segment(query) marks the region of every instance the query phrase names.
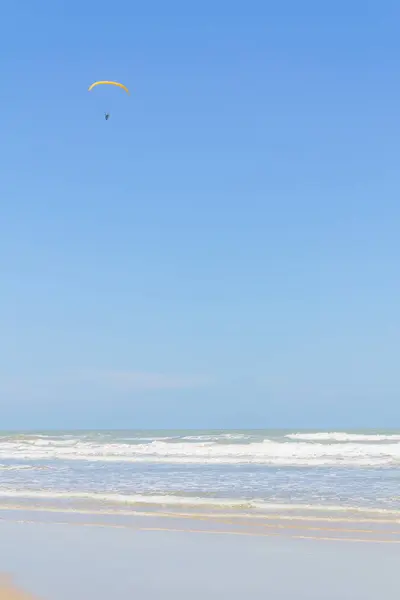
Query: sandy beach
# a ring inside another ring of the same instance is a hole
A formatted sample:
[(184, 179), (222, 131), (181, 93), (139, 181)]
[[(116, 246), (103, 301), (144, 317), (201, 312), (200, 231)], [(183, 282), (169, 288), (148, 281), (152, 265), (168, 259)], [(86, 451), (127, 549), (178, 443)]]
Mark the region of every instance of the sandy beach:
[[(43, 600), (135, 598), (152, 600), (158, 598), (256, 598), (360, 600), (397, 598), (399, 586), (398, 563), (400, 552), (400, 525), (397, 521), (368, 519), (363, 521), (317, 520), (307, 521), (271, 519), (253, 520), (225, 518), (140, 517), (136, 516), (96, 515), (40, 511), (2, 510), (0, 516), (0, 570), (11, 578), (16, 587)], [(0, 596), (0, 600), (16, 600), (25, 598), (5, 589)]]

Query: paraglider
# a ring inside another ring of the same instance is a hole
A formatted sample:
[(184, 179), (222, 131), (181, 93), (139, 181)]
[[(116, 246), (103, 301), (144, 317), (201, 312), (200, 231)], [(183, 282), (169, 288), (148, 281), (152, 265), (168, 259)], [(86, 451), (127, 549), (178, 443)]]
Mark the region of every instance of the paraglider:
[[(96, 86), (101, 85), (109, 85), (118, 87), (125, 91), (130, 96), (130, 92), (128, 88), (123, 84), (119, 82), (113, 81), (96, 81), (89, 86), (88, 90), (89, 92), (93, 90)], [(110, 116), (110, 112), (105, 112), (105, 121), (109, 120)]]
[(90, 85), (90, 86), (87, 91), (90, 91), (95, 87), (99, 85), (111, 85), (119, 87), (126, 91), (130, 96), (130, 93), (127, 87), (121, 83), (113, 81), (97, 81)]

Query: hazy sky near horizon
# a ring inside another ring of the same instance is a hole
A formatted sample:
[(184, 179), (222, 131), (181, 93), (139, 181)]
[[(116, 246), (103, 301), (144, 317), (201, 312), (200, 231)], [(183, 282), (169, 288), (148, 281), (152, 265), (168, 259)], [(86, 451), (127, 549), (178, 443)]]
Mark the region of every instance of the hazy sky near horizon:
[[(399, 342), (400, 338), (400, 181), (399, 168), (400, 122), (399, 35), (400, 4), (393, 2), (338, 1), (224, 2), (131, 2), (23, 0), (2, 7), (0, 42), (2, 132), (0, 150), (0, 429), (68, 427), (396, 427), (400, 422)], [(131, 89), (131, 97), (116, 88), (86, 90), (97, 79), (119, 79)]]

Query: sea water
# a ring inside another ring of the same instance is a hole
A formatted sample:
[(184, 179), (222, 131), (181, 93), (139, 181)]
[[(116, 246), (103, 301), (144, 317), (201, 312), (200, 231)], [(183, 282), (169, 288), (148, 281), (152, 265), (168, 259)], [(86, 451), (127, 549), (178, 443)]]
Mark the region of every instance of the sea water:
[(348, 509), (400, 516), (400, 431), (350, 431), (346, 432), (312, 431), (307, 432), (267, 430), (207, 431), (137, 431), (0, 432), (0, 505), (68, 506), (87, 504), (93, 509), (105, 506), (114, 510), (218, 510), (222, 511), (321, 510), (339, 511)]

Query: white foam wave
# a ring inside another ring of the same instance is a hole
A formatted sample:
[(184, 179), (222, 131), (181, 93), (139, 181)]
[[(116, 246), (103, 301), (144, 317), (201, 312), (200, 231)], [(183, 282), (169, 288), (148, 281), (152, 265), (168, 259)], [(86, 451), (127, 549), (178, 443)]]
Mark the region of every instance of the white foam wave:
[(167, 494), (161, 495), (122, 494), (118, 493), (74, 492), (61, 492), (41, 490), (28, 490), (0, 489), (0, 497), (5, 498), (11, 498), (53, 500), (88, 500), (97, 501), (105, 503), (126, 504), (132, 505), (141, 504), (167, 506), (198, 506), (202, 505), (209, 506), (219, 506), (234, 507), (249, 506), (254, 503), (251, 501), (228, 499), (176, 496)]
[(11, 471), (30, 470), (34, 470), (43, 469), (46, 467), (42, 467), (33, 465), (24, 464), (26, 465), (8, 465), (0, 464), (0, 471)]
[(29, 460), (69, 460), (113, 462), (149, 462), (185, 464), (253, 464), (283, 466), (377, 466), (398, 465), (400, 461), (400, 443), (392, 443), (338, 442), (328, 444), (317, 441), (281, 441), (265, 440), (261, 442), (224, 444), (201, 441), (168, 442), (158, 440), (147, 443), (135, 444), (114, 442), (106, 443), (76, 439), (61, 442), (56, 440), (31, 439), (0, 441), (0, 459)]
[(335, 513), (351, 512), (356, 513), (371, 513), (375, 514), (400, 516), (400, 511), (395, 509), (339, 505), (306, 504), (294, 503), (280, 503), (268, 502), (261, 499), (254, 499), (248, 500), (216, 497), (212, 498), (169, 495), (151, 495), (85, 492), (60, 492), (41, 490), (28, 490), (0, 489), (0, 498), (11, 500), (31, 500), (58, 501), (71, 501), (75, 504), (80, 501), (84, 502), (105, 504), (119, 506), (124, 505), (128, 507), (151, 506), (162, 508), (203, 508), (208, 508), (232, 510), (253, 510), (261, 513), (286, 512), (313, 512), (318, 513), (322, 512)]
[(216, 441), (216, 440), (215, 436), (209, 435), (188, 435), (190, 436), (185, 436), (181, 439), (183, 440), (192, 441), (206, 442), (211, 443)]
[(400, 441), (400, 434), (363, 434), (339, 432), (319, 432), (317, 433), (301, 433), (287, 434), (285, 437), (289, 439), (307, 441), (317, 441), (350, 442), (379, 442), (392, 441), (390, 442)]
[(214, 435), (210, 434), (189, 435), (182, 438), (184, 440), (196, 441), (211, 442), (225, 441), (244, 440), (249, 438), (245, 434), (233, 433), (222, 433)]

